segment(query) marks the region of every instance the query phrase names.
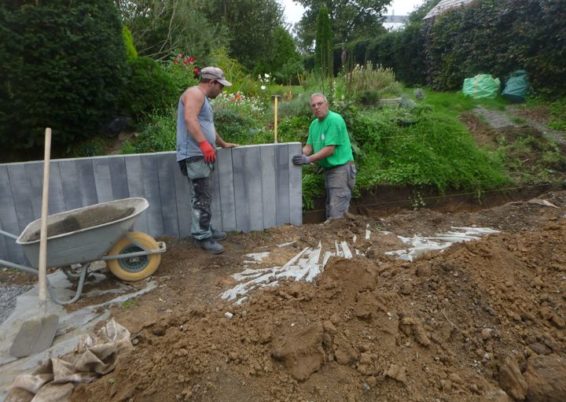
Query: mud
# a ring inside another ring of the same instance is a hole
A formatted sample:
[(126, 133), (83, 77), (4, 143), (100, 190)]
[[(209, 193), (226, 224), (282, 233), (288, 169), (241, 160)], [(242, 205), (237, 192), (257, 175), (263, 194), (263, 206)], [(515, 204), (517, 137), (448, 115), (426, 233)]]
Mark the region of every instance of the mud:
[[(401, 210), (387, 217), (370, 209), (346, 219), (297, 227), (288, 226), (247, 234), (231, 233), (225, 243), (226, 253), (211, 257), (187, 240), (166, 239), (169, 248), (155, 277), (160, 287), (130, 304), (113, 307), (112, 315), (132, 332), (134, 352), (121, 356), (114, 372), (90, 384), (77, 386), (73, 395), (73, 401), (480, 401), (562, 401), (566, 399), (566, 191), (550, 191), (528, 201), (513, 201), (496, 207), (472, 211), (444, 212), (427, 209)], [(265, 258), (252, 264), (258, 269), (283, 265), (306, 247), (330, 249), (344, 240), (356, 251), (352, 259), (331, 257), (322, 273), (312, 282), (281, 281), (251, 293), (240, 305), (224, 300), (219, 295), (236, 284), (234, 275), (251, 266), (249, 253), (264, 253)], [(462, 226), (488, 227), (500, 231), (473, 241), (455, 244), (441, 252), (429, 252), (409, 263), (384, 253), (404, 247), (398, 236), (430, 236)]]

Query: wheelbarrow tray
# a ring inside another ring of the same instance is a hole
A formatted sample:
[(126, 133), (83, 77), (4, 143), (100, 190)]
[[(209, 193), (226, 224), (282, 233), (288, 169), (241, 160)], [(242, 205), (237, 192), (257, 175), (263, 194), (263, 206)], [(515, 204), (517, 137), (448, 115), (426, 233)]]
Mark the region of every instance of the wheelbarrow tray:
[[(137, 217), (150, 206), (146, 199), (139, 197), (133, 197), (124, 199), (106, 202), (50, 215), (47, 219), (47, 267), (55, 267), (88, 262), (101, 259), (117, 241), (125, 235), (133, 226)], [(38, 268), (40, 227), (40, 218), (27, 225), (15, 242), (22, 246), (23, 251), (33, 268)]]

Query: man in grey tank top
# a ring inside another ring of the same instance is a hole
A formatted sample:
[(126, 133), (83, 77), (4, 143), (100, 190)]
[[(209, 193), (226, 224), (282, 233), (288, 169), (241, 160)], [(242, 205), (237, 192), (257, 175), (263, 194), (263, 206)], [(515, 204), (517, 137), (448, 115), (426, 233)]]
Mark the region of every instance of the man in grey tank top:
[(187, 176), (191, 187), (191, 208), (192, 216), (191, 233), (193, 237), (203, 249), (214, 254), (222, 253), (225, 249), (218, 241), (227, 237), (225, 233), (214, 229), (211, 225), (211, 206), (210, 175), (216, 160), (216, 154), (215, 145), (225, 148), (235, 147), (237, 144), (225, 142), (217, 133), (214, 125), (212, 108), (208, 99), (214, 99), (220, 94), (225, 86), (232, 86), (230, 82), (225, 79), (224, 73), (219, 67), (206, 67), (201, 70), (199, 84), (185, 90), (179, 100), (177, 114), (176, 154), (179, 165), (183, 174)]

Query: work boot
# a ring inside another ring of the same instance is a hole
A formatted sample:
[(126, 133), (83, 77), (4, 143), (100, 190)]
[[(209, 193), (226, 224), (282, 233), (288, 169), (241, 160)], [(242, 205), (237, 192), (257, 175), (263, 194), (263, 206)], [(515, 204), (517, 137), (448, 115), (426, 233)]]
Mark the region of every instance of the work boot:
[(208, 239), (197, 240), (198, 243), (201, 248), (213, 254), (219, 254), (224, 252), (224, 247), (214, 239), (212, 238), (206, 238)]
[(215, 240), (219, 241), (223, 240), (227, 238), (227, 234), (224, 232), (220, 230), (212, 229), (212, 238)]

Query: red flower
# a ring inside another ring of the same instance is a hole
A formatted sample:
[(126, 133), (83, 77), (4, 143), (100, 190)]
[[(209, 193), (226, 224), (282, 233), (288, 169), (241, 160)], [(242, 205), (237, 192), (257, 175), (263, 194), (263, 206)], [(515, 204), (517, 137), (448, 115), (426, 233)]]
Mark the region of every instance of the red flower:
[(200, 74), (200, 68), (197, 66), (196, 65), (193, 69), (194, 78), (197, 79), (199, 78)]
[(193, 56), (189, 56), (191, 57), (188, 57), (188, 63), (190, 64), (194, 64), (194, 63), (196, 60), (197, 59)]

